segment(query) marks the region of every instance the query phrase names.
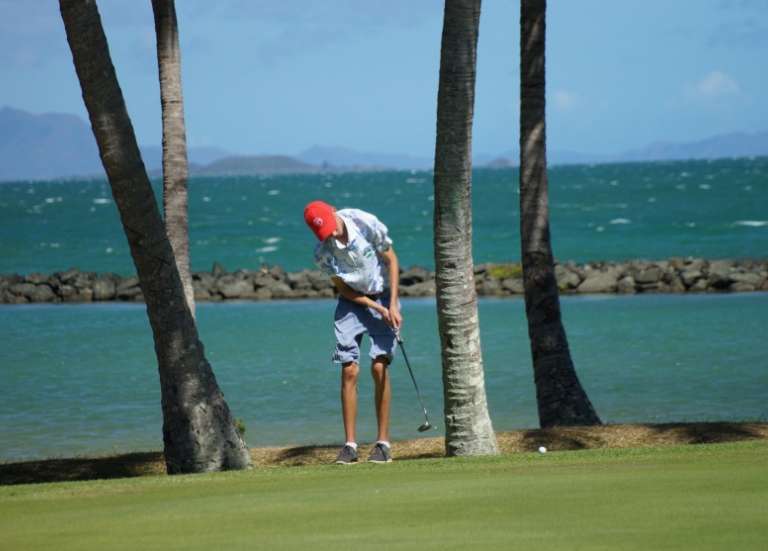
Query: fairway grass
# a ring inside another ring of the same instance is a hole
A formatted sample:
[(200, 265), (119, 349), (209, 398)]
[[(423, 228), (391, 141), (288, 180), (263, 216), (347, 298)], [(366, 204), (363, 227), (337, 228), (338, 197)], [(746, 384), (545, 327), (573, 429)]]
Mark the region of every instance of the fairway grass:
[(764, 549), (768, 536), (768, 442), (764, 441), (637, 449), (601, 449), (540, 454), (524, 453), (493, 457), (413, 460), (381, 465), (274, 467), (249, 471), (183, 476), (147, 476), (138, 478), (0, 487), (0, 550), (75, 549), (308, 549), (572, 549)]

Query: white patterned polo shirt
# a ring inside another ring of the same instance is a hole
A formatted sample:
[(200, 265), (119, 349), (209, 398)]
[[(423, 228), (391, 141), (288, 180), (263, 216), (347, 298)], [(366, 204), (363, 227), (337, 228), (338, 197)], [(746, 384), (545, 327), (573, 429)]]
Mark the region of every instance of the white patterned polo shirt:
[(388, 229), (376, 216), (358, 209), (346, 208), (335, 212), (344, 221), (348, 234), (348, 241), (346, 245), (331, 237), (318, 244), (315, 250), (315, 263), (326, 275), (339, 277), (350, 287), (361, 294), (374, 295), (382, 293), (389, 285), (387, 265), (380, 259), (380, 254), (390, 249), (392, 242), (388, 235)]

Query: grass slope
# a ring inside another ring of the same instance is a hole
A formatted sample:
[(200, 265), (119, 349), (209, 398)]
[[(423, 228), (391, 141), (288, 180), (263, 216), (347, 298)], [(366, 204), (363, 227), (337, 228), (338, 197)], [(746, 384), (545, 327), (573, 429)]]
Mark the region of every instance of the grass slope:
[(284, 548), (338, 549), (446, 549), (457, 548), (508, 549), (514, 548), (565, 549), (763, 549), (768, 537), (768, 442), (762, 440), (737, 443), (637, 449), (600, 449), (539, 454), (524, 453), (482, 458), (427, 459), (397, 462), (389, 465), (274, 467), (248, 471), (189, 476), (150, 476), (128, 479), (0, 487), (0, 549), (9, 549), (261, 549)]

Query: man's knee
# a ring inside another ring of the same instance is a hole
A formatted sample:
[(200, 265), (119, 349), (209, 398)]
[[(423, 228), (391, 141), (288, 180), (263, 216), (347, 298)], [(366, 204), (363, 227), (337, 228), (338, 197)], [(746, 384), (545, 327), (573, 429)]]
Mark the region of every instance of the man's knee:
[(359, 365), (355, 362), (349, 362), (342, 365), (342, 381), (346, 384), (356, 384), (358, 378), (359, 372)]
[(389, 365), (390, 361), (389, 357), (385, 355), (380, 355), (372, 360), (371, 368), (373, 376), (380, 376), (386, 373), (386, 369)]
[(372, 361), (372, 365), (380, 365), (387, 366), (390, 364), (391, 360), (389, 356), (385, 354), (383, 354), (376, 356)]

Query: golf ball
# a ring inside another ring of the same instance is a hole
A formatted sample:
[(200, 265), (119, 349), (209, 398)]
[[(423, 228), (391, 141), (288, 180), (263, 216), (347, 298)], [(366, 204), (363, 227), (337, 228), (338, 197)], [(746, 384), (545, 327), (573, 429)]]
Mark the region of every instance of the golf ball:
[(540, 446), (538, 449), (539, 453), (541, 453), (543, 454), (547, 452), (547, 448), (543, 446)]

